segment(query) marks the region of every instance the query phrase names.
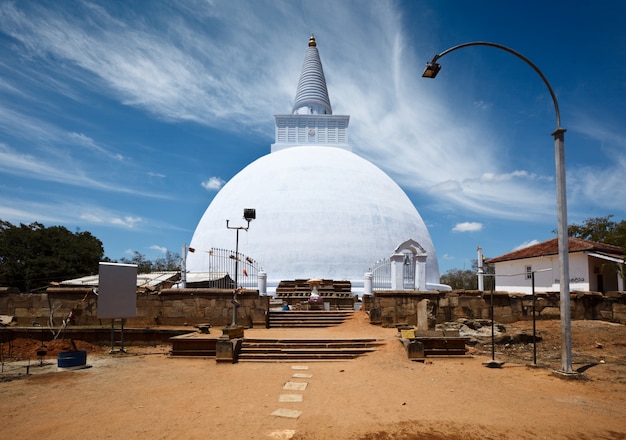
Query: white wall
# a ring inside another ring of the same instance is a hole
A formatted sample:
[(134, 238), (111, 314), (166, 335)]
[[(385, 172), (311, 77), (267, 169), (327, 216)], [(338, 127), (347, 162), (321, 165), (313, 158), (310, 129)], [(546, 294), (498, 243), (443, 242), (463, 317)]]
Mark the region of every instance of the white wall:
[[(550, 256), (530, 258), (520, 260), (495, 263), (496, 277), (496, 290), (529, 294), (533, 293), (531, 279), (526, 279), (526, 267), (530, 265), (535, 274), (535, 293), (560, 290), (560, 273), (558, 255), (550, 255)], [(589, 284), (590, 277), (588, 265), (588, 256), (583, 253), (569, 254), (570, 284), (570, 290), (590, 291)], [(489, 289), (490, 285), (488, 279), (485, 283), (485, 290)]]

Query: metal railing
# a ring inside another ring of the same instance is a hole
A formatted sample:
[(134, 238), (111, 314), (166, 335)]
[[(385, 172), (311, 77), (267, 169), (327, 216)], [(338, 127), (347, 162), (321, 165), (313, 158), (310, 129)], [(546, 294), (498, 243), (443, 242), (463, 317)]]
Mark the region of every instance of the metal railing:
[[(243, 288), (256, 289), (258, 286), (258, 273), (260, 269), (257, 261), (245, 255), (241, 252), (237, 253), (233, 250), (217, 248), (212, 248), (208, 251), (209, 255), (209, 273), (227, 273), (234, 281), (235, 277), (235, 269), (236, 265), (239, 272), (237, 277), (239, 286)], [(238, 265), (235, 264), (238, 258)]]

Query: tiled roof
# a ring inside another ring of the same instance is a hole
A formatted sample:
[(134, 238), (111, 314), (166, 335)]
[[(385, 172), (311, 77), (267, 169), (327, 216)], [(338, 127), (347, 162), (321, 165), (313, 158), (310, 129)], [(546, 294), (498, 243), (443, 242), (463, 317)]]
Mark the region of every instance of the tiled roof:
[[(558, 254), (558, 239), (555, 238), (499, 256), (485, 261), (488, 264), (506, 261), (523, 259)], [(610, 255), (623, 256), (625, 251), (617, 246), (585, 240), (577, 238), (568, 238), (568, 249), (569, 253), (588, 251), (602, 253)]]

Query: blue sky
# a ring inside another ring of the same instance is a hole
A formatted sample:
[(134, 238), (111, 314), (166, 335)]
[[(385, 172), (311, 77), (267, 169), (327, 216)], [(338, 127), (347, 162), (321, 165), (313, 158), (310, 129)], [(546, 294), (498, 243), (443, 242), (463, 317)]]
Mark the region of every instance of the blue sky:
[(274, 135), (273, 115), (290, 112), (310, 33), (315, 33), (335, 114), (350, 114), (350, 141), (354, 152), (368, 159), (392, 176), (409, 195), (429, 228), (439, 257), (440, 270), (470, 268), (479, 245), (490, 258), (524, 245), (553, 238), (557, 223), (553, 132), (556, 127), (554, 105), (542, 80), (529, 66), (511, 54), (489, 47), (469, 47), (441, 58), (442, 69), (436, 80), (420, 78), (426, 61), (447, 48), (470, 41), (488, 41), (507, 46), (526, 56), (541, 69), (557, 94), (565, 136), (569, 224), (612, 214), (617, 222), (626, 218), (626, 29), (626, 1), (569, 1), (567, 7), (548, 1), (302, 1), (68, 1), (0, 1), (0, 218), (15, 224), (36, 222), (90, 232), (103, 241), (107, 257), (118, 260), (137, 251), (154, 260), (166, 250), (180, 253), (182, 245), (190, 241), (197, 223), (219, 188), (246, 165), (269, 152)]

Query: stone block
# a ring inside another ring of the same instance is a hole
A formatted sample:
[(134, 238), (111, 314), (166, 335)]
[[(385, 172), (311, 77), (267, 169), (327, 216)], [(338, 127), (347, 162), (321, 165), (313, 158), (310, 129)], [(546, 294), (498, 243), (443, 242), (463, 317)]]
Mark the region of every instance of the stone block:
[(216, 362), (221, 363), (235, 363), (235, 341), (227, 338), (221, 337), (217, 339), (216, 346)]
[(239, 325), (234, 327), (229, 326), (222, 328), (222, 337), (225, 338), (231, 339), (238, 338), (243, 338), (244, 336), (244, 327)]
[(422, 341), (410, 340), (407, 346), (408, 359), (425, 359), (424, 349), (424, 345)]
[(29, 318), (33, 317), (32, 310), (30, 307), (16, 307), (15, 309), (14, 316), (19, 319), (20, 318)]
[(381, 309), (379, 308), (372, 308), (369, 314), (370, 318), (370, 322), (374, 324), (380, 324), (382, 321), (382, 316)]
[(613, 320), (622, 323), (626, 323), (626, 305), (624, 304), (613, 304), (612, 310), (613, 312), (613, 317), (612, 315)]
[(202, 315), (199, 310), (195, 305), (191, 305), (193, 306), (185, 306), (182, 308), (182, 312), (184, 316), (189, 317), (202, 317)]
[(556, 307), (546, 307), (541, 310), (540, 315), (543, 319), (556, 319), (560, 317), (560, 308)]
[(613, 313), (626, 313), (626, 304), (624, 304), (614, 303), (612, 306)]

